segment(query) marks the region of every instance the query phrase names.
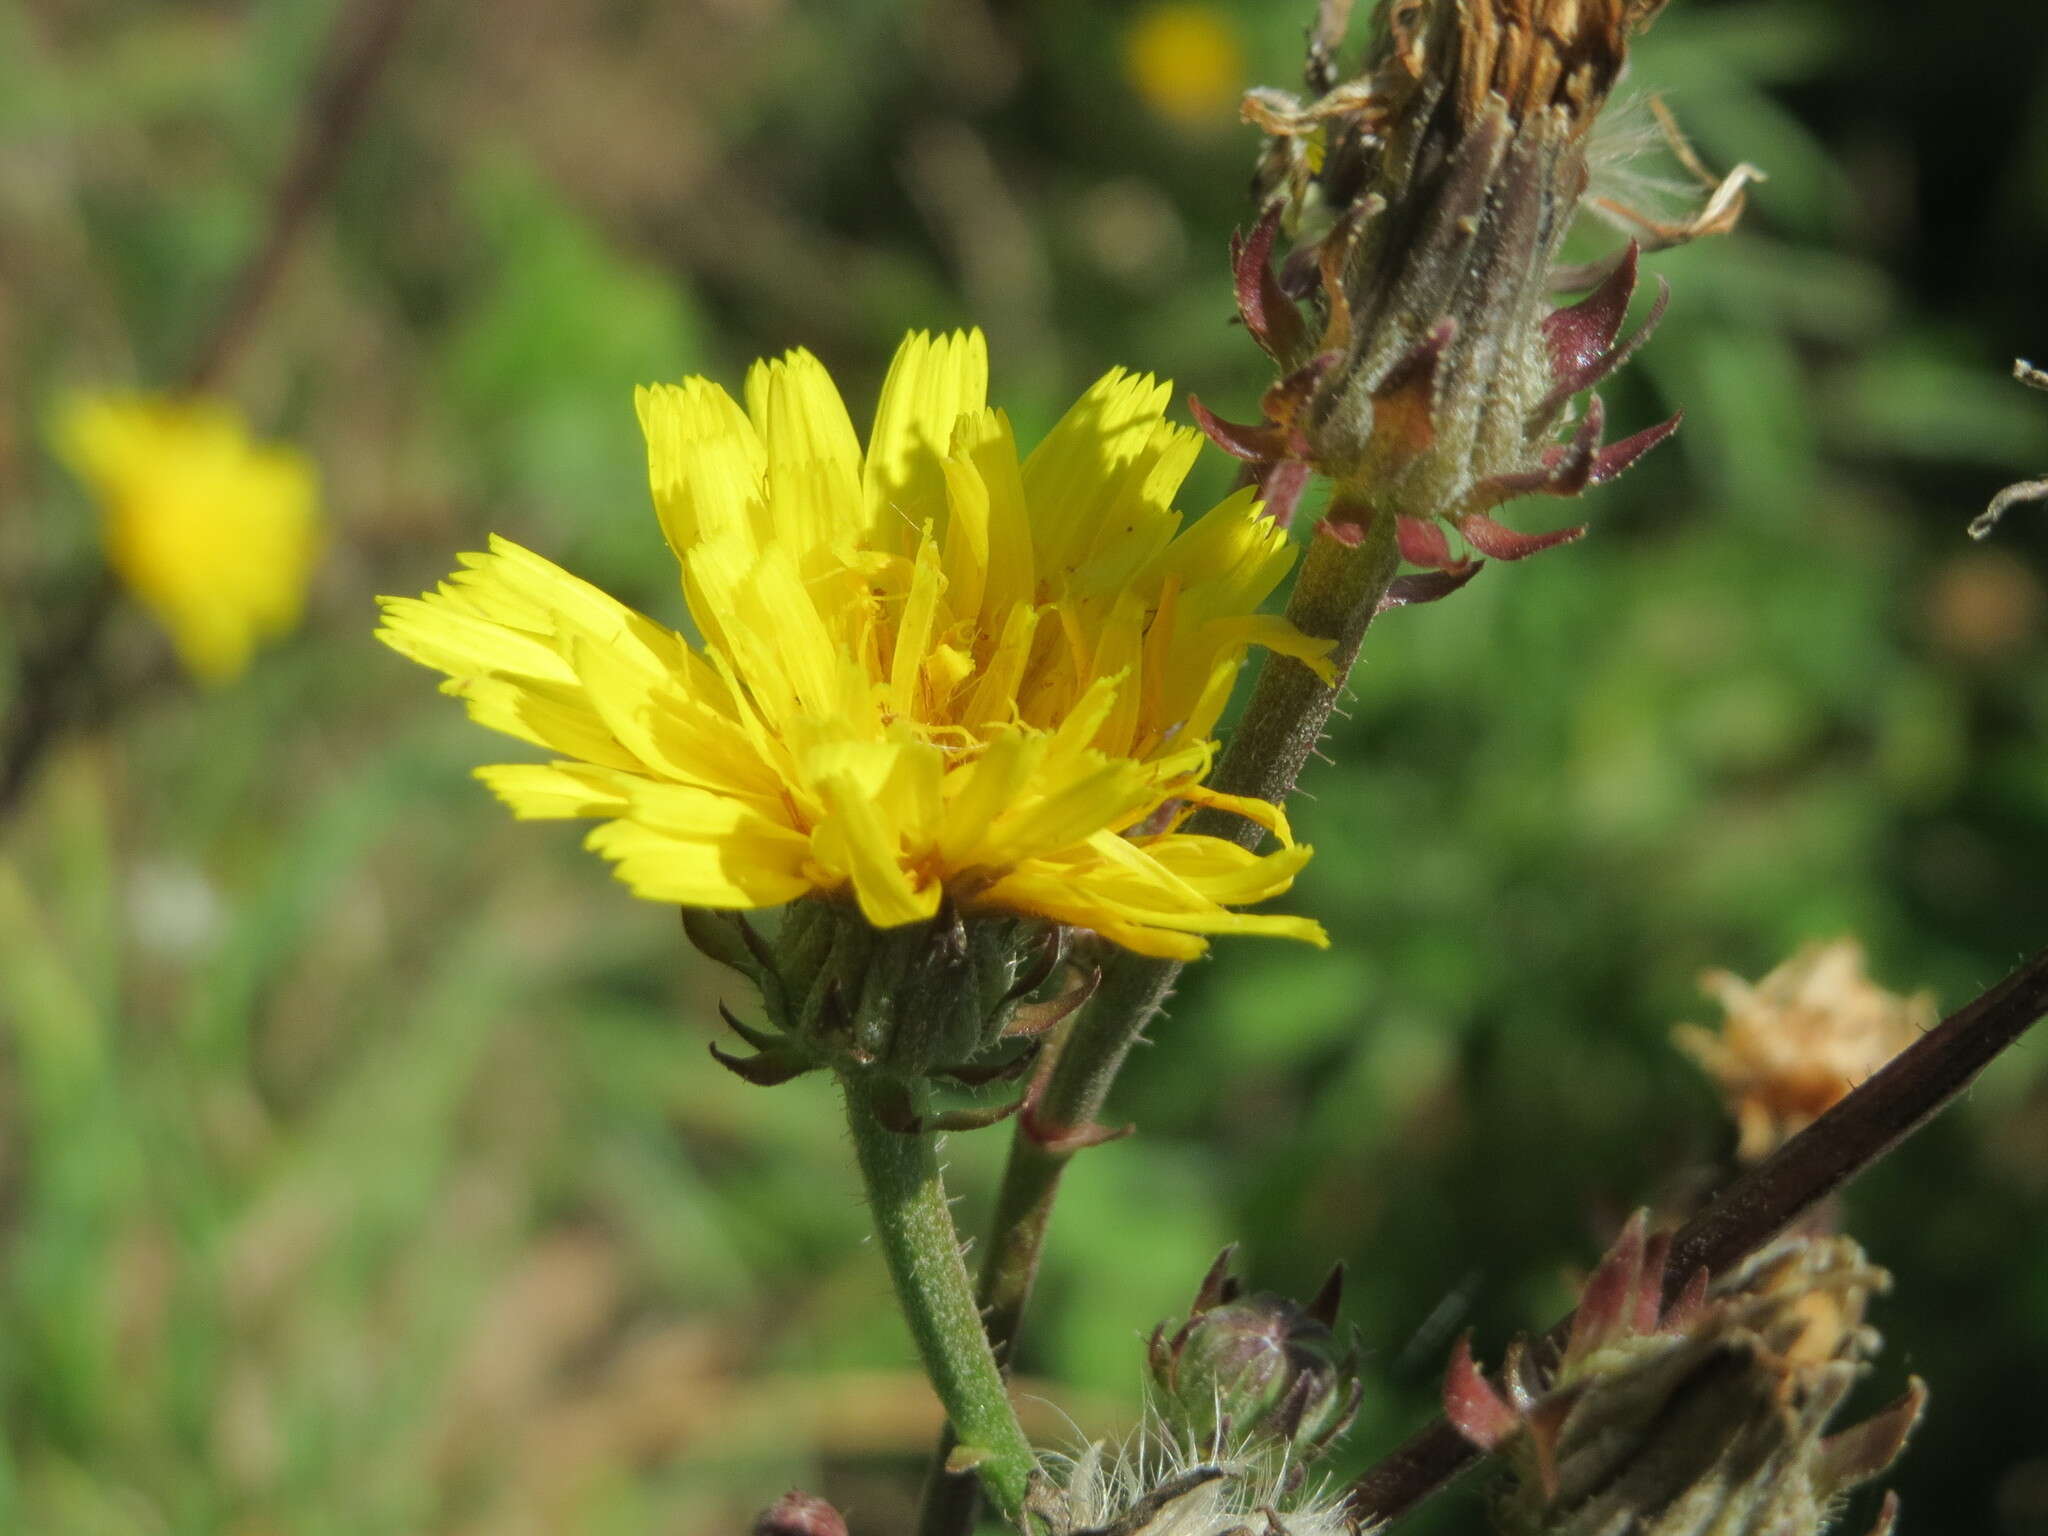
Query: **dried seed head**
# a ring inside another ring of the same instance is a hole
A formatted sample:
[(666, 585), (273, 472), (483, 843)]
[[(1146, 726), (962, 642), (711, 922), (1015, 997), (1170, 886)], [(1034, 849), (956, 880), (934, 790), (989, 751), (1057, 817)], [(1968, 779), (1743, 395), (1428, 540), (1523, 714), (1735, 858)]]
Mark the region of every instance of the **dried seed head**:
[(1859, 1425), (1829, 1435), (1825, 1427), (1881, 1343), (1863, 1319), (1869, 1297), (1888, 1288), (1890, 1279), (1847, 1238), (1786, 1240), (1762, 1252), (1710, 1290), (1703, 1274), (1667, 1307), (1661, 1297), (1665, 1249), (1638, 1213), (1590, 1278), (1568, 1344), (1554, 1360), (1538, 1361), (1517, 1349), (1505, 1367), (1505, 1395), (1481, 1376), (1461, 1341), (1445, 1383), (1446, 1414), (1468, 1439), (1505, 1457), (1515, 1479), (1501, 1509), (1503, 1528), (1530, 1536), (1709, 1536), (1817, 1536), (1837, 1495), (1882, 1473), (1899, 1453), (1924, 1408), (1927, 1390), (1916, 1378), (1895, 1404)]
[(1738, 1132), (1737, 1156), (1745, 1163), (1759, 1160), (1804, 1128), (1935, 1024), (1939, 1015), (1931, 992), (1900, 996), (1877, 985), (1866, 976), (1864, 951), (1853, 939), (1806, 946), (1755, 984), (1720, 970), (1701, 977), (1701, 989), (1721, 1004), (1727, 1014), (1718, 1033), (1692, 1024), (1676, 1025), (1673, 1042), (1712, 1078), (1721, 1091)]
[[(1448, 521), (1480, 555), (1514, 560), (1577, 536), (1581, 529), (1541, 535), (1515, 534), (1489, 515), (1501, 503), (1526, 494), (1572, 495), (1617, 475), (1675, 428), (1675, 419), (1605, 447), (1597, 397), (1574, 418), (1572, 400), (1626, 361), (1661, 316), (1665, 294), (1632, 334), (1621, 329), (1637, 280), (1638, 241), (1592, 273), (1561, 273), (1557, 256), (1589, 190), (1588, 138), (1625, 65), (1629, 38), (1659, 11), (1664, 0), (1393, 0), (1382, 6), (1363, 70), (1307, 104), (1268, 90), (1247, 97), (1246, 116), (1271, 134), (1258, 181), (1263, 220), (1234, 251), (1239, 308), (1249, 330), (1282, 370), (1258, 427), (1236, 427), (1202, 416), (1224, 448), (1252, 461), (1282, 517), (1311, 468), (1337, 482), (1328, 529), (1341, 538), (1381, 513), (1402, 518), (1402, 553), (1413, 562), (1460, 575), (1471, 569), (1431, 519)], [(1668, 226), (1604, 200), (1597, 210), (1658, 246), (1729, 227), (1739, 212), (1747, 166), (1723, 183), (1701, 218)], [(1311, 85), (1330, 75), (1335, 39), (1320, 32), (1311, 44)], [(1581, 303), (1553, 312), (1548, 296), (1560, 284), (1594, 287)], [(1276, 268), (1271, 258), (1283, 232), (1295, 248)]]

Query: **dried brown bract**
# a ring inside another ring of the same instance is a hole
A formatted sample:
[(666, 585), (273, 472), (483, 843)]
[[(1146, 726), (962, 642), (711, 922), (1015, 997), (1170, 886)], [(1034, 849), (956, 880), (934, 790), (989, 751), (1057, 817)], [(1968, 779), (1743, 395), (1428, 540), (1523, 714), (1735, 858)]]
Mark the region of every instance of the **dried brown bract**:
[[(1633, 227), (1639, 238), (1593, 273), (1560, 270), (1558, 253), (1589, 193), (1588, 137), (1625, 68), (1629, 39), (1659, 11), (1664, 0), (1392, 0), (1381, 8), (1362, 69), (1341, 81), (1333, 64), (1345, 6), (1327, 6), (1309, 50), (1310, 102), (1267, 90), (1247, 97), (1246, 116), (1270, 134), (1257, 183), (1263, 218), (1234, 251), (1240, 315), (1281, 371), (1257, 426), (1236, 426), (1197, 411), (1214, 440), (1254, 464), (1277, 516), (1287, 516), (1312, 470), (1336, 481), (1327, 531), (1351, 539), (1378, 514), (1397, 516), (1403, 556), (1438, 573), (1445, 591), (1470, 573), (1474, 562), (1452, 553), (1446, 524), (1480, 555), (1514, 560), (1577, 536), (1581, 528), (1534, 535), (1512, 532), (1490, 515), (1504, 502), (1528, 494), (1572, 495), (1619, 474), (1676, 427), (1676, 418), (1603, 447), (1604, 412), (1596, 396), (1575, 412), (1572, 401), (1630, 357), (1662, 314), (1665, 293), (1633, 334), (1621, 329), (1637, 280), (1637, 251), (1732, 227), (1749, 167), (1721, 182), (1695, 219), (1665, 224), (1606, 199), (1592, 210)], [(1548, 298), (1562, 279), (1594, 287), (1581, 303), (1553, 311)], [(1294, 248), (1276, 267), (1273, 259), (1283, 234)], [(1671, 129), (1674, 151), (1697, 164)]]

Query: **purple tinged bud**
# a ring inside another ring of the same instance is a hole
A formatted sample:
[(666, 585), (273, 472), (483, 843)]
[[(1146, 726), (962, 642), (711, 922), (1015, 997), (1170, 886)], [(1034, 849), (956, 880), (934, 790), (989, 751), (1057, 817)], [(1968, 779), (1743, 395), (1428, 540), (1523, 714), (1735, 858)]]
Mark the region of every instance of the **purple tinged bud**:
[(848, 1536), (848, 1528), (842, 1515), (826, 1500), (793, 1488), (759, 1514), (752, 1527), (751, 1536)]
[[(1664, 0), (1402, 0), (1378, 7), (1363, 59), (1348, 79), (1334, 62), (1342, 37), (1316, 32), (1308, 76), (1321, 99), (1303, 102), (1271, 90), (1247, 97), (1246, 115), (1270, 134), (1259, 177), (1260, 220), (1232, 245), (1234, 287), (1245, 326), (1287, 377), (1264, 401), (1265, 427), (1228, 427), (1203, 413), (1203, 429), (1272, 484), (1279, 463), (1294, 463), (1334, 481), (1331, 505), (1345, 514), (1331, 536), (1353, 544), (1380, 513), (1456, 527), (1479, 554), (1513, 561), (1578, 537), (1583, 528), (1522, 535), (1485, 515), (1508, 500), (1534, 495), (1570, 497), (1613, 478), (1675, 429), (1676, 419), (1603, 448), (1603, 416), (1592, 402), (1573, 424), (1571, 400), (1614, 372), (1651, 336), (1669, 297), (1663, 281), (1644, 323), (1624, 333), (1643, 246), (1633, 239), (1607, 264), (1583, 271), (1560, 264), (1561, 245), (1589, 198), (1588, 136), (1625, 67), (1631, 38), (1654, 18)], [(1601, 214), (1637, 228), (1652, 250), (1733, 226), (1747, 166), (1716, 187), (1695, 219), (1666, 226), (1601, 197)], [(1427, 545), (1424, 569), (1463, 574), (1472, 562)], [(1556, 307), (1552, 292), (1593, 282), (1578, 302)]]

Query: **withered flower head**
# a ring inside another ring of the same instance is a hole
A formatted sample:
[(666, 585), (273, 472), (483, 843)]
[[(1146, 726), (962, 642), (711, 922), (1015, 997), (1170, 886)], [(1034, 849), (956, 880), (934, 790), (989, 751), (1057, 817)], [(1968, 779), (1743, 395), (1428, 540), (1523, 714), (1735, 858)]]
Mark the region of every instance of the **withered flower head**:
[[(1328, 3), (1309, 52), (1310, 103), (1267, 90), (1249, 95), (1245, 114), (1271, 135), (1260, 177), (1263, 218), (1234, 252), (1240, 315), (1281, 371), (1257, 427), (1237, 427), (1203, 413), (1204, 425), (1223, 447), (1255, 463), (1270, 505), (1284, 519), (1312, 470), (1336, 482), (1327, 531), (1351, 539), (1377, 514), (1396, 515), (1405, 558), (1461, 580), (1473, 566), (1451, 552), (1446, 523), (1481, 555), (1517, 560), (1583, 532), (1514, 533), (1489, 515), (1505, 501), (1531, 493), (1570, 496), (1619, 474), (1676, 427), (1676, 418), (1603, 447), (1604, 411), (1596, 396), (1574, 418), (1573, 399), (1617, 368), (1643, 342), (1665, 306), (1664, 286), (1643, 325), (1624, 337), (1621, 326), (1637, 281), (1637, 253), (1732, 227), (1750, 167), (1721, 182), (1694, 218), (1667, 225), (1605, 198), (1596, 210), (1640, 237), (1592, 271), (1561, 271), (1558, 253), (1589, 191), (1588, 139), (1625, 66), (1629, 39), (1659, 11), (1664, 0), (1392, 0), (1382, 5), (1362, 70), (1341, 82), (1332, 61), (1348, 5)], [(1554, 289), (1592, 286), (1590, 295), (1568, 308), (1551, 308)], [(1283, 231), (1295, 247), (1276, 272), (1271, 257)], [(1665, 120), (1674, 151), (1694, 170), (1698, 165)]]
[(1902, 996), (1880, 987), (1866, 976), (1864, 951), (1853, 939), (1808, 945), (1754, 985), (1723, 970), (1702, 975), (1701, 989), (1721, 1004), (1726, 1015), (1719, 1033), (1689, 1023), (1674, 1026), (1673, 1042), (1717, 1083), (1738, 1130), (1737, 1157), (1744, 1162), (1758, 1161), (1808, 1125), (1935, 1024), (1938, 1014), (1931, 992)]
[[(1868, 1298), (1889, 1288), (1889, 1280), (1849, 1238), (1792, 1238), (1766, 1249), (1709, 1289), (1703, 1270), (1668, 1307), (1662, 1301), (1666, 1240), (1648, 1238), (1639, 1212), (1589, 1279), (1564, 1350), (1543, 1361), (1516, 1347), (1504, 1367), (1505, 1395), (1482, 1377), (1461, 1340), (1444, 1385), (1447, 1416), (1469, 1440), (1506, 1458), (1515, 1481), (1501, 1508), (1504, 1529), (1536, 1536), (1814, 1536), (1825, 1528), (1838, 1495), (1882, 1473), (1899, 1453), (1925, 1406), (1926, 1388), (1915, 1378), (1899, 1400), (1862, 1424), (1828, 1435), (1826, 1425), (1882, 1342), (1863, 1321)], [(1888, 1531), (1893, 1505), (1889, 1499), (1877, 1531)]]

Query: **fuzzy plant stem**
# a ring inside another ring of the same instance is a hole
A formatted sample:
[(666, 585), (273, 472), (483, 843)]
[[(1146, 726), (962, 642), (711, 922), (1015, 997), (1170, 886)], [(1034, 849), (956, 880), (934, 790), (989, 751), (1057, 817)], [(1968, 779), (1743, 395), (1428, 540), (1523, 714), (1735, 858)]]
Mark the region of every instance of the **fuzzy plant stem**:
[[(1005, 1384), (983, 1329), (942, 1182), (933, 1134), (894, 1131), (882, 1122), (873, 1086), (851, 1076), (841, 1078), (848, 1122), (879, 1245), (926, 1372), (966, 1452), (954, 1464), (970, 1470), (1006, 1519), (1017, 1520), (1036, 1459), (1007, 1396)], [(922, 1115), (929, 1090), (919, 1084), (914, 1109)]]
[[(1663, 1278), (1667, 1301), (1701, 1268), (1716, 1277), (1743, 1260), (1896, 1146), (1959, 1095), (1989, 1063), (2048, 1013), (2048, 950), (2044, 950), (1915, 1042), (1803, 1131), (1727, 1186), (1673, 1237)], [(1456, 1479), (1481, 1453), (1440, 1417), (1369, 1470), (1351, 1489), (1351, 1514), (1364, 1526), (1398, 1518)], [(1547, 1339), (1558, 1346), (1569, 1336), (1570, 1316), (1551, 1329)]]
[[(1169, 996), (1181, 965), (1114, 949), (1105, 961), (1096, 994), (1071, 1027), (1041, 1088), (1017, 1123), (977, 1288), (994, 1354), (1006, 1370), (1035, 1278), (1060, 1177), (1076, 1152), (1091, 1143), (1113, 1083), (1127, 1056)], [(1381, 513), (1354, 546), (1320, 533), (1311, 539), (1286, 615), (1305, 634), (1334, 641), (1335, 684), (1325, 684), (1310, 669), (1288, 657), (1269, 654), (1211, 783), (1225, 793), (1282, 802), (1290, 794), (1337, 704), (1368, 629), (1400, 566), (1392, 515)], [(919, 1522), (919, 1536), (967, 1536), (974, 1528), (977, 1493), (974, 1479), (947, 1470), (959, 1425), (949, 1423), (933, 1463)], [(1240, 817), (1205, 810), (1190, 821), (1190, 830), (1256, 846), (1264, 831)]]

